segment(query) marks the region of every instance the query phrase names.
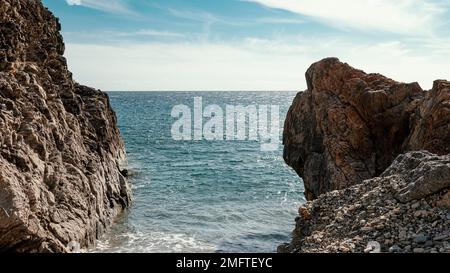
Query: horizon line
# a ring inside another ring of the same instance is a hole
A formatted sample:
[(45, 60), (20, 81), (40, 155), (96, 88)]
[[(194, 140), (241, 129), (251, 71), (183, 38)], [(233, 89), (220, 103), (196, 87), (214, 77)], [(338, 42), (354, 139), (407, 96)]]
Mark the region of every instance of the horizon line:
[(302, 92), (305, 90), (101, 90), (100, 88), (101, 91), (106, 92)]

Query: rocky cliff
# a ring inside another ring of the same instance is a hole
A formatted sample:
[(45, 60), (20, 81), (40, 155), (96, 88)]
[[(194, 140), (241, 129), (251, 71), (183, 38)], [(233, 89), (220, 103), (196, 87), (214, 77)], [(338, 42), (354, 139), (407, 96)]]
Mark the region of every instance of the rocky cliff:
[(308, 90), (297, 95), (287, 115), (284, 132), (284, 159), (303, 178), (306, 198), (311, 201), (299, 209), (292, 243), (279, 247), (279, 252), (366, 252), (379, 251), (402, 252), (450, 252), (450, 82), (438, 79), (430, 91), (423, 91), (417, 83), (406, 84), (397, 82), (378, 74), (367, 74), (330, 57), (312, 65), (306, 73)]
[(334, 190), (342, 189), (379, 175), (388, 167), (398, 155), (406, 151), (424, 149), (439, 155), (450, 154), (450, 83), (445, 81), (436, 81), (432, 90), (428, 92), (423, 91), (417, 83), (406, 84), (397, 82), (378, 74), (367, 74), (339, 61), (335, 58), (328, 58), (312, 65), (306, 73), (308, 89), (298, 94), (288, 113), (284, 130), (284, 158), (288, 165), (292, 166), (304, 180), (307, 200), (315, 199), (321, 194)]
[(63, 56), (64, 45), (58, 20), (37, 0), (0, 0), (0, 251), (35, 252), (67, 252), (76, 246), (87, 247), (107, 229), (115, 215), (130, 204), (130, 192), (128, 184), (121, 171), (126, 162), (124, 146), (116, 124), (116, 117), (110, 106), (108, 96), (100, 91), (74, 83)]

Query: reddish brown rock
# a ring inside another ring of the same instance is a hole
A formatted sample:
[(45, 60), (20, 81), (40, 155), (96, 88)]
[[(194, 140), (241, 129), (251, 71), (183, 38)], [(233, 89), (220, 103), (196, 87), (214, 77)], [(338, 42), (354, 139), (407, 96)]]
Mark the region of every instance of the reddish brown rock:
[(301, 219), (307, 220), (311, 220), (311, 214), (306, 208), (302, 207), (300, 207), (298, 211), (299, 215), (303, 218)]
[(445, 195), (437, 202), (437, 206), (440, 207), (450, 209), (450, 188)]
[(0, 251), (31, 252), (66, 252), (77, 246), (86, 247), (92, 244), (109, 226), (116, 214), (129, 205), (130, 199), (129, 185), (121, 173), (126, 161), (124, 145), (116, 125), (116, 117), (110, 106), (108, 96), (100, 91), (79, 85), (73, 81), (63, 56), (64, 45), (58, 21), (39, 1), (19, 0), (0, 0)]
[(425, 98), (412, 116), (412, 128), (411, 133), (404, 147), (405, 150), (427, 150), (434, 153), (442, 155), (450, 153), (450, 82), (441, 80), (434, 81), (433, 89), (426, 93)]
[(447, 154), (449, 147), (449, 82), (437, 81), (432, 91), (425, 93), (417, 83), (406, 84), (394, 81), (379, 74), (367, 74), (339, 61), (335, 58), (328, 58), (312, 65), (306, 73), (308, 89), (298, 94), (287, 115), (284, 131), (284, 159), (303, 179), (305, 186), (305, 193), (308, 200), (315, 199), (321, 194), (334, 190), (343, 189), (379, 175), (388, 167), (399, 154), (409, 150), (419, 150), (426, 149), (439, 154)]

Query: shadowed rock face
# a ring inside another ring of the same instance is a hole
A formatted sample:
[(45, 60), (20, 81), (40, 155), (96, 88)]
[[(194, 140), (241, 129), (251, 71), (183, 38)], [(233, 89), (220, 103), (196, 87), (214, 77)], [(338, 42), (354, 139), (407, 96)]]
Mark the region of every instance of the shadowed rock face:
[(450, 100), (449, 81), (436, 81), (432, 90), (428, 92), (423, 91), (417, 83), (406, 84), (397, 82), (378, 74), (367, 74), (339, 61), (335, 58), (328, 58), (312, 65), (306, 73), (308, 89), (298, 94), (288, 113), (284, 130), (284, 159), (304, 180), (306, 198), (310, 200), (317, 198), (320, 194), (339, 189), (343, 189), (379, 175), (387, 168), (400, 153), (411, 150), (428, 150), (440, 155), (449, 153), (450, 133)]
[(434, 153), (442, 155), (450, 153), (450, 82), (442, 80), (438, 80), (434, 82), (433, 89), (426, 93), (425, 97), (412, 116), (411, 133), (404, 146), (404, 150), (419, 150), (424, 149)]
[(107, 95), (97, 90), (77, 84), (73, 80), (63, 56), (64, 46), (58, 21), (39, 1), (23, 0), (0, 0), (0, 251), (35, 252), (66, 252), (77, 245), (88, 247), (108, 227), (115, 216), (130, 204), (130, 188), (121, 171), (126, 163), (125, 149), (116, 124), (116, 117), (111, 108)]

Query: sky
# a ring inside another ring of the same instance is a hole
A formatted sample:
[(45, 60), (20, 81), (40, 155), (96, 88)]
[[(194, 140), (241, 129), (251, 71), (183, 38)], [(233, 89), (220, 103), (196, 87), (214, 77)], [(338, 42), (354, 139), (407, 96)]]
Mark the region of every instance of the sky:
[(249, 90), (296, 91), (307, 89), (304, 74), (307, 68), (313, 63), (327, 57), (335, 57), (369, 73), (380, 73), (401, 82), (419, 82), (423, 89), (430, 89), (435, 79), (450, 79), (450, 0), (212, 0), (43, 0), (44, 4), (60, 19), (66, 47), (65, 56), (77, 82), (107, 91), (245, 91)]

